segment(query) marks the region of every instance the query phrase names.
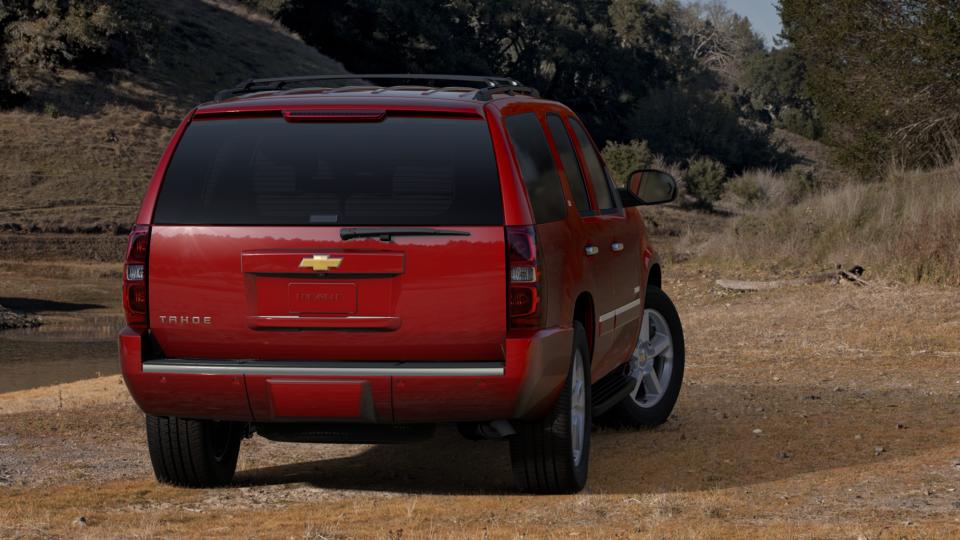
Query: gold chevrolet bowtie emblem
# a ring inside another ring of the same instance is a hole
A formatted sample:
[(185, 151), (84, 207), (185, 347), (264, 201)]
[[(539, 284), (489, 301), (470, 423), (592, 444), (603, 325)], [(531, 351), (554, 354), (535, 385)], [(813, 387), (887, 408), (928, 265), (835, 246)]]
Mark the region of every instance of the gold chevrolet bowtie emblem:
[(316, 271), (326, 271), (330, 269), (339, 267), (343, 259), (341, 258), (332, 258), (327, 255), (313, 255), (313, 256), (303, 258), (298, 266), (301, 268), (310, 268)]

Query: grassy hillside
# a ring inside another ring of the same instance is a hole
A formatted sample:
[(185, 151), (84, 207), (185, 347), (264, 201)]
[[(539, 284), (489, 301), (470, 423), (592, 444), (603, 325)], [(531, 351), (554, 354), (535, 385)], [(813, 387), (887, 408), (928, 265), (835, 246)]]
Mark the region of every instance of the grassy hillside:
[[(131, 224), (145, 188), (163, 148), (184, 113), (194, 104), (211, 99), (215, 92), (248, 77), (343, 72), (343, 68), (274, 23), (233, 3), (195, 0), (186, 1), (138, 0), (161, 19), (161, 28), (150, 55), (120, 69), (109, 69), (90, 74), (67, 69), (51, 76), (48, 84), (34, 93), (29, 102), (13, 110), (0, 111), (0, 232), (97, 233), (120, 231)], [(0, 248), (8, 247), (11, 238), (0, 239)], [(21, 237), (19, 244), (31, 241)]]

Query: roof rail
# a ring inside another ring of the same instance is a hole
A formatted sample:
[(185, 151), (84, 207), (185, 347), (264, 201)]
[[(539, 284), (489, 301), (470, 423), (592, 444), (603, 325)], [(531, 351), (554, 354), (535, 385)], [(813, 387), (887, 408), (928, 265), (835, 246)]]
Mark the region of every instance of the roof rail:
[(478, 89), (475, 95), (475, 99), (482, 101), (489, 101), (496, 94), (507, 94), (512, 96), (518, 94), (538, 98), (540, 97), (539, 92), (535, 88), (518, 85), (504, 85), (499, 85)]
[(514, 79), (505, 77), (432, 74), (343, 74), (341, 75), (323, 75), (250, 79), (242, 82), (235, 87), (218, 92), (214, 99), (218, 101), (245, 94), (267, 91), (279, 91), (290, 85), (312, 82), (363, 80), (372, 81), (378, 80), (445, 82), (465, 82), (482, 84), (477, 89), (475, 99), (486, 101), (499, 93), (528, 95), (539, 98), (539, 94), (535, 89), (523, 86)]

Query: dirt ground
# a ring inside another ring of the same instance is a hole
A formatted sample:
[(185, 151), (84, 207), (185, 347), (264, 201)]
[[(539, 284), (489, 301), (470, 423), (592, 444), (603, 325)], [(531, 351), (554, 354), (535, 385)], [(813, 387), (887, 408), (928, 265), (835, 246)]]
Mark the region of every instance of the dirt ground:
[[(665, 289), (676, 299), (685, 327), (688, 349), (686, 382), (673, 418), (658, 430), (594, 432), (589, 484), (581, 495), (540, 497), (524, 496), (512, 492), (506, 443), (464, 441), (448, 426), (430, 441), (411, 445), (353, 446), (281, 444), (255, 438), (244, 442), (236, 485), (224, 489), (190, 490), (159, 486), (151, 477), (141, 416), (116, 375), (0, 394), (0, 537), (268, 537), (297, 538), (598, 537), (909, 538), (960, 536), (960, 289), (875, 283), (865, 289), (846, 285), (816, 285), (747, 294), (722, 294), (712, 284), (718, 273), (689, 262), (665, 268)], [(103, 264), (71, 267), (79, 277), (67, 298), (110, 312), (116, 269)], [(38, 296), (53, 290), (37, 277)]]

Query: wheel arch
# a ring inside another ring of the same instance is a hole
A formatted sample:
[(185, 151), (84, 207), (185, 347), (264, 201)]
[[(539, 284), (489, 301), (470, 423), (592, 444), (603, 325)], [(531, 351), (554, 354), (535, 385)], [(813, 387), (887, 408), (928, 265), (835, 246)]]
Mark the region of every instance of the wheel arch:
[(662, 272), (659, 263), (653, 263), (648, 272), (647, 287), (655, 287), (662, 290)]
[(577, 297), (574, 306), (573, 321), (580, 322), (583, 326), (587, 336), (589, 351), (592, 359), (594, 348), (596, 322), (596, 314), (594, 306), (594, 302), (591, 294), (587, 292), (581, 292)]

